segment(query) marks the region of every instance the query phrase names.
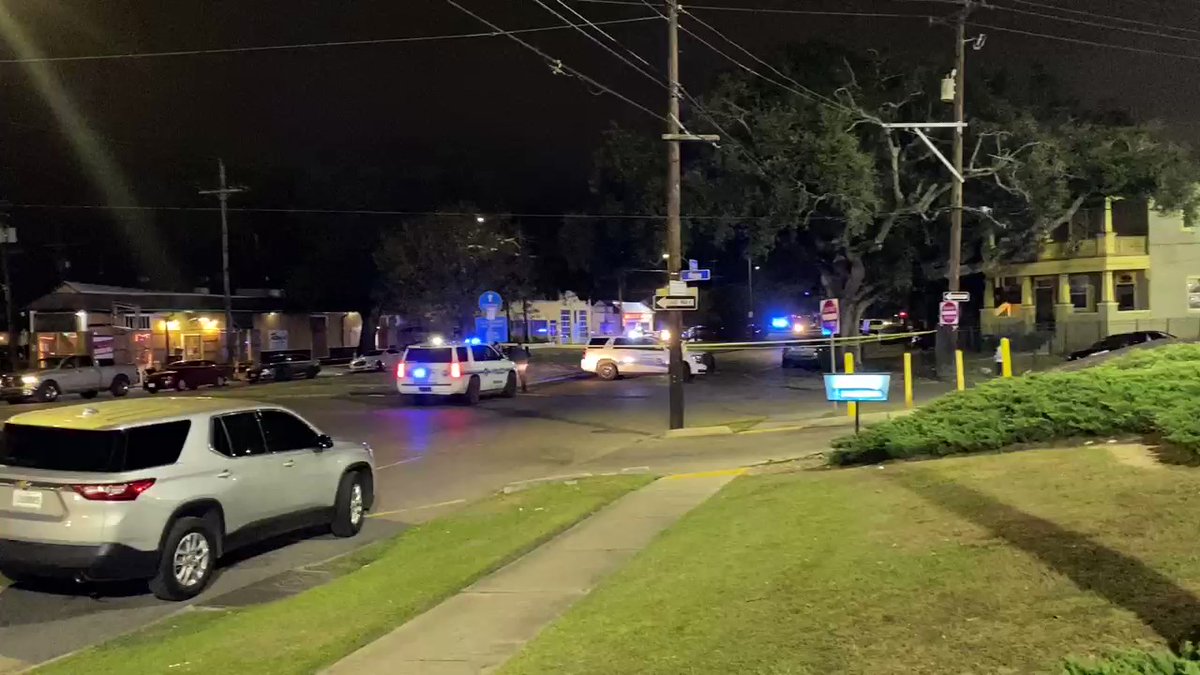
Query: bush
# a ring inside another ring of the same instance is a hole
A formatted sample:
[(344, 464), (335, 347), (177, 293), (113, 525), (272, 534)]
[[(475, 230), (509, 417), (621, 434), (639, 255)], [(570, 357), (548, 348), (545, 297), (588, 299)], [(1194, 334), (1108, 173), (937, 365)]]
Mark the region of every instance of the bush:
[(1163, 651), (1150, 652), (1139, 650), (1133, 650), (1112, 655), (1104, 659), (1096, 661), (1088, 661), (1068, 660), (1064, 665), (1061, 675), (1200, 675), (1200, 656), (1192, 645), (1185, 645), (1179, 654)]
[(951, 393), (905, 417), (872, 426), (860, 435), (836, 439), (830, 461), (834, 464), (872, 463), (889, 459), (989, 451), (1020, 443), (1045, 442), (1064, 438), (1159, 433), (1166, 442), (1200, 456), (1200, 344), (1179, 344), (1151, 350), (1142, 350), (1091, 368), (1069, 372), (1050, 372), (988, 382), (968, 391)]

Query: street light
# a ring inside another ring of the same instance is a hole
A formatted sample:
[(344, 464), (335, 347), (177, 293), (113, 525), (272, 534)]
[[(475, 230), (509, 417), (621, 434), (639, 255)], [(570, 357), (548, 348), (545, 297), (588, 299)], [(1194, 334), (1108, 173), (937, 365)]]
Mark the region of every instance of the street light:
[(754, 306), (753, 283), (753, 272), (762, 268), (758, 265), (753, 265), (751, 256), (747, 256), (747, 272), (748, 286), (749, 304), (748, 319), (754, 319)]

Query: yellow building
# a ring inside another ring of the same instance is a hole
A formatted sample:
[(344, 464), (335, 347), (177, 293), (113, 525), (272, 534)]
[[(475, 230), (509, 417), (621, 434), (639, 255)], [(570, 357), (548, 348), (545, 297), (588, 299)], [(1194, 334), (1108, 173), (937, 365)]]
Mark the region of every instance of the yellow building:
[(1041, 247), (1033, 261), (1000, 266), (987, 276), (984, 291), (980, 326), (984, 335), (1034, 338), (1060, 352), (1082, 348), (1110, 334), (1159, 329), (1186, 338), (1200, 338), (1200, 304), (1192, 301), (1191, 293), (1200, 276), (1200, 230), (1186, 227), (1181, 214), (1158, 214), (1143, 201), (1106, 199), (1102, 207), (1081, 212), (1071, 224), (1058, 229)]

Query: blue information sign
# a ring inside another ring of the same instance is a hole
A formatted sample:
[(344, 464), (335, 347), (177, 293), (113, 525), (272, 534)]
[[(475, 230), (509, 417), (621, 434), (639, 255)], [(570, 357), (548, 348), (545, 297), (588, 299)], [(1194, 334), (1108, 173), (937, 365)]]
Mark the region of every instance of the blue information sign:
[(509, 335), (508, 326), (508, 320), (504, 317), (500, 317), (490, 320), (485, 317), (476, 317), (476, 335), (483, 344), (490, 344), (498, 342), (503, 343), (508, 342)]
[(860, 373), (848, 374), (825, 374), (824, 378), (827, 400), (834, 402), (887, 402), (889, 395), (891, 374), (885, 373)]
[(478, 302), (480, 309), (485, 311), (490, 310), (498, 310), (503, 307), (502, 299), (499, 293), (489, 290), (481, 294)]

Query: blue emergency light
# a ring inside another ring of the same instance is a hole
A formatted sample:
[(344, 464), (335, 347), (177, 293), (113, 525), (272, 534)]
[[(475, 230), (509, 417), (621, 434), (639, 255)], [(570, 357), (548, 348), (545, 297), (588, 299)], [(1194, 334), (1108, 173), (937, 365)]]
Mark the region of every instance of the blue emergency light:
[(786, 317), (775, 317), (770, 320), (770, 324), (772, 328), (779, 329), (785, 329), (789, 328), (791, 324), (790, 320)]
[(418, 367), (413, 370), (413, 377), (417, 379), (425, 379), (428, 375), (428, 370), (423, 367)]

